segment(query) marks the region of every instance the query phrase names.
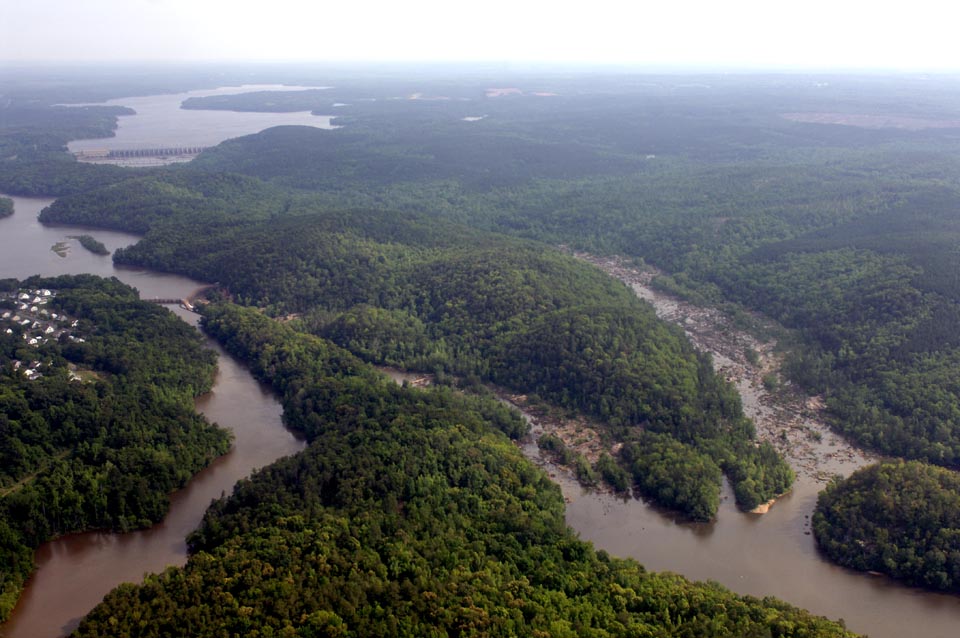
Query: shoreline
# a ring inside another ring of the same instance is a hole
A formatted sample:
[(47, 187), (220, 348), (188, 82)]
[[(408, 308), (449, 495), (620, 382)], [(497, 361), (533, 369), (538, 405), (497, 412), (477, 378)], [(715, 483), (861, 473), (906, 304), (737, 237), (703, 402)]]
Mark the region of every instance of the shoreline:
[[(637, 296), (651, 304), (659, 318), (680, 326), (697, 350), (711, 354), (715, 371), (736, 387), (741, 397), (744, 413), (755, 423), (757, 440), (770, 442), (785, 458), (797, 474), (797, 479), (825, 485), (836, 474), (845, 475), (879, 459), (852, 445), (831, 429), (822, 397), (804, 395), (779, 374), (785, 356), (777, 350), (779, 344), (775, 338), (761, 338), (735, 326), (731, 318), (717, 308), (699, 306), (654, 288), (651, 281), (662, 272), (650, 266), (638, 268), (620, 256), (600, 257), (582, 252), (571, 252), (573, 256), (594, 266), (630, 287)], [(776, 326), (773, 321), (757, 313), (750, 315), (763, 325)], [(756, 353), (756, 363), (748, 362), (746, 353), (751, 350)], [(765, 379), (776, 379), (775, 388), (768, 388)]]

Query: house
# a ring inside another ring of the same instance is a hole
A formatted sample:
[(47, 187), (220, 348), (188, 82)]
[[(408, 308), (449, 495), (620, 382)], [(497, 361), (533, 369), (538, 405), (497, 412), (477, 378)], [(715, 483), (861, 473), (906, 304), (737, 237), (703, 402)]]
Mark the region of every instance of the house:
[(21, 317), (18, 315), (14, 315), (10, 320), (16, 323), (17, 323), (21, 321)]
[(12, 329), (8, 328), (7, 327), (6, 332), (5, 330), (6, 334), (13, 334), (13, 333)]
[(10, 318), (12, 313), (9, 310), (2, 315), (3, 320), (4, 319), (8, 319)]
[(28, 341), (28, 345), (35, 346), (39, 344), (39, 342), (38, 338), (32, 338)]
[(30, 296), (26, 293), (21, 293), (18, 298), (18, 299), (23, 300), (29, 300), (30, 298)]
[(33, 314), (34, 313), (38, 312), (38, 306), (34, 305), (30, 308), (30, 310)]
[(55, 330), (53, 326), (49, 325), (48, 325), (46, 329), (44, 330), (44, 334), (52, 334)]
[(48, 289), (42, 289), (40, 292), (41, 296), (45, 297), (49, 297), (52, 296), (52, 291)]

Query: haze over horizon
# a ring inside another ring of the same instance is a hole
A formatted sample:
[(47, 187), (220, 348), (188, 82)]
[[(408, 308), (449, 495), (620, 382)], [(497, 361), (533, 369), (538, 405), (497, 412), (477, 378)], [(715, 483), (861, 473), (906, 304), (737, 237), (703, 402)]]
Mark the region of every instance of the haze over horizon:
[(840, 3), (816, 0), (800, 5), (776, 5), (758, 0), (715, 3), (698, 0), (680, 0), (667, 6), (630, 5), (617, 0), (597, 0), (588, 5), (532, 0), (523, 3), (495, 0), (473, 5), (430, 0), (390, 3), (379, 0), (320, 5), (299, 0), (276, 0), (266, 3), (243, 0), (88, 0), (82, 3), (69, 0), (0, 0), (0, 62), (21, 64), (59, 62), (295, 62), (476, 62), (626, 65), (665, 68), (829, 70), (956, 71), (960, 66), (953, 40), (953, 25), (960, 10), (929, 0), (882, 5), (861, 0)]

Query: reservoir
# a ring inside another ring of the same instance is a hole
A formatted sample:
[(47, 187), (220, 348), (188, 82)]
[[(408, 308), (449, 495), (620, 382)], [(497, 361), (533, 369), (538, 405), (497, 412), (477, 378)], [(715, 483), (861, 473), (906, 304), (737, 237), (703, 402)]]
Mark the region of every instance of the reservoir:
[[(779, 500), (765, 516), (739, 513), (727, 488), (715, 523), (687, 524), (641, 502), (583, 491), (562, 470), (546, 465), (568, 499), (567, 522), (582, 538), (615, 555), (634, 557), (651, 570), (672, 571), (696, 580), (714, 580), (739, 593), (777, 597), (821, 615), (844, 619), (849, 629), (878, 638), (954, 638), (960, 627), (960, 597), (932, 593), (899, 585), (889, 579), (856, 573), (831, 565), (818, 554), (808, 524), (821, 484), (801, 475), (793, 491)], [(194, 478), (186, 488), (175, 495), (167, 520), (148, 530), (121, 535), (102, 533), (75, 534), (45, 545), (37, 553), (38, 568), (10, 621), (0, 628), (0, 636), (11, 638), (41, 638), (63, 635), (114, 586), (186, 561), (184, 536), (197, 526), (210, 500), (231, 491), (236, 480), (304, 446), (282, 426), (278, 401), (237, 362), (221, 351), (218, 377), (212, 392), (198, 399), (197, 406), (207, 417), (234, 432), (235, 449)], [(188, 295), (204, 282), (142, 270), (115, 267), (110, 257), (91, 254), (68, 236), (88, 232), (112, 250), (138, 241), (135, 235), (106, 231), (41, 226), (35, 216), (51, 199), (15, 198), (15, 215), (0, 220), (0, 278), (81, 273), (114, 276), (139, 289), (143, 298), (180, 298)], [(125, 148), (179, 144), (204, 146), (280, 123), (279, 117), (294, 115), (316, 126), (319, 117), (307, 114), (236, 114), (224, 111), (184, 111), (178, 106), (185, 97), (216, 92), (191, 92), (182, 95), (116, 99), (110, 103), (134, 107), (140, 115), (122, 117), (116, 139), (72, 142), (71, 148)], [(217, 134), (202, 138), (195, 114), (201, 114)], [(50, 249), (59, 242), (68, 242), (70, 249), (64, 258)], [(136, 120), (151, 113), (153, 124), (142, 126)], [(195, 315), (174, 309), (184, 320), (195, 321)], [(538, 457), (535, 445), (527, 447), (528, 456)], [(253, 125), (246, 116), (265, 116)]]
[(115, 137), (79, 140), (68, 143), (69, 151), (153, 149), (184, 146), (203, 147), (216, 145), (225, 140), (262, 131), (267, 128), (283, 125), (302, 125), (328, 129), (335, 128), (331, 123), (332, 115), (313, 115), (309, 112), (275, 113), (185, 109), (180, 108), (181, 102), (192, 97), (203, 97), (261, 91), (283, 91), (304, 90), (324, 87), (294, 87), (278, 85), (246, 85), (241, 87), (225, 87), (209, 90), (197, 90), (182, 93), (114, 99), (102, 104), (109, 106), (126, 106), (136, 111), (136, 115), (119, 116)]

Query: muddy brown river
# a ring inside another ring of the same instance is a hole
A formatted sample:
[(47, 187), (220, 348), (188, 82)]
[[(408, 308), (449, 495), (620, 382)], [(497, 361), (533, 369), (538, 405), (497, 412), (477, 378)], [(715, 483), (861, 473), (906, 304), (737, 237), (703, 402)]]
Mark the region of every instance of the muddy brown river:
[[(268, 388), (255, 380), (241, 364), (208, 339), (208, 345), (219, 353), (218, 372), (212, 391), (196, 399), (196, 408), (211, 420), (232, 431), (235, 438), (233, 449), (191, 480), (187, 487), (173, 495), (170, 512), (162, 523), (146, 530), (123, 534), (95, 532), (71, 535), (43, 545), (36, 553), (37, 568), (11, 618), (0, 629), (3, 638), (51, 638), (69, 633), (83, 616), (119, 583), (140, 581), (145, 573), (161, 571), (169, 565), (183, 565), (186, 560), (185, 536), (196, 528), (211, 500), (231, 491), (236, 481), (282, 457), (299, 451), (305, 445), (282, 425), (280, 404)], [(110, 257), (91, 254), (68, 236), (79, 234), (76, 228), (41, 226), (35, 217), (52, 199), (15, 198), (15, 215), (0, 220), (0, 277), (25, 277), (33, 274), (54, 275), (90, 272), (102, 276), (115, 276), (138, 289), (143, 298), (180, 298), (188, 295), (202, 283), (182, 277), (135, 269), (114, 268)], [(111, 250), (137, 242), (135, 235), (86, 229)], [(69, 242), (69, 251), (64, 258), (49, 249), (58, 242)], [(170, 308), (186, 321), (195, 324), (198, 316), (177, 307)]]

